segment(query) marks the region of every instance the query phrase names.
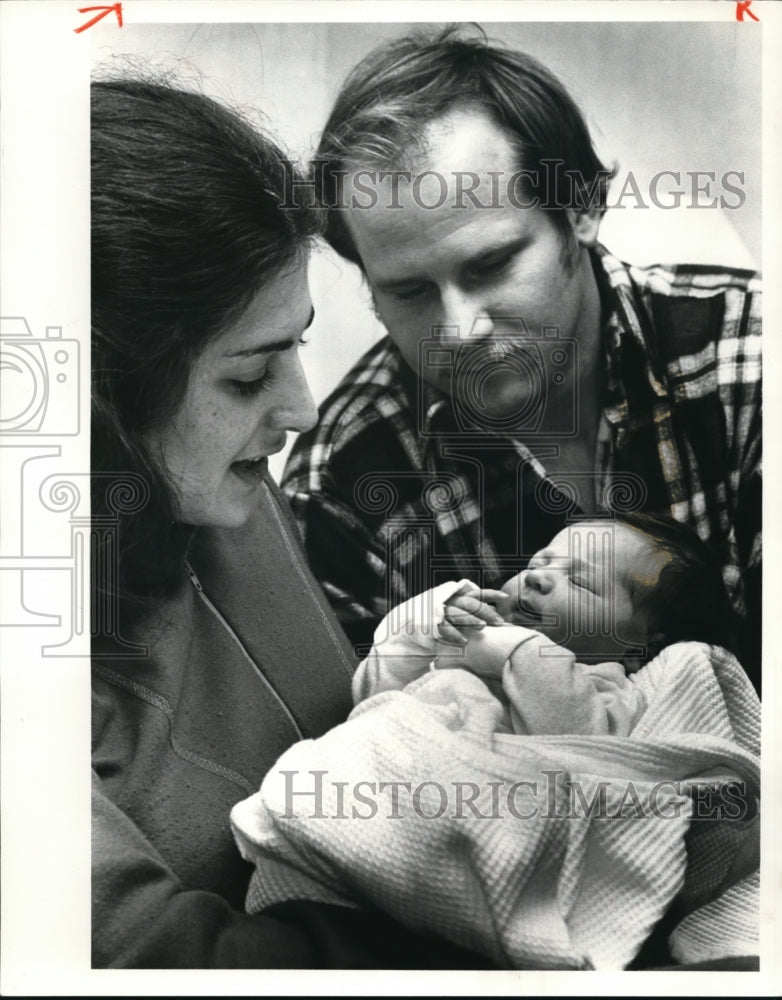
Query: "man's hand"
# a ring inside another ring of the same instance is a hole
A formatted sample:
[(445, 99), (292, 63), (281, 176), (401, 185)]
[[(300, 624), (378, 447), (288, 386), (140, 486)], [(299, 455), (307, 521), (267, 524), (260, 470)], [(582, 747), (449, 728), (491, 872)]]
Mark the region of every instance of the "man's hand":
[(458, 645), (466, 644), (470, 636), (487, 625), (504, 625), (504, 620), (498, 613), (491, 603), (507, 597), (502, 591), (479, 588), (473, 585), (470, 589), (465, 588), (447, 600), (444, 606), (444, 617), (438, 627), (439, 637), (442, 642)]

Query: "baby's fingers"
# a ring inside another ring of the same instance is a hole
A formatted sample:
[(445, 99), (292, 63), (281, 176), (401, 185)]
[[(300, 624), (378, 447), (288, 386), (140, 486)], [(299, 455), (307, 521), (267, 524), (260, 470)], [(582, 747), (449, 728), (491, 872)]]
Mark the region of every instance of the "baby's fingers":
[(460, 632), (457, 626), (444, 618), (437, 628), (438, 638), (443, 642), (456, 645), (464, 645), (467, 641), (467, 637)]
[(484, 591), (476, 591), (471, 593), (458, 595), (454, 597), (448, 602), (447, 607), (455, 608), (473, 617), (477, 617), (482, 623), (493, 625), (503, 624), (504, 620), (492, 606), (483, 599), (483, 595), (499, 595), (491, 599), (500, 599), (503, 594), (498, 591), (488, 590)]
[(508, 597), (507, 593), (503, 591), (489, 588), (484, 588), (470, 592), (470, 596), (478, 598), (481, 602), (492, 604), (497, 601), (505, 599)]
[(444, 612), (444, 617), (447, 622), (460, 629), (478, 629), (483, 628), (487, 624), (486, 619), (459, 605), (446, 605)]

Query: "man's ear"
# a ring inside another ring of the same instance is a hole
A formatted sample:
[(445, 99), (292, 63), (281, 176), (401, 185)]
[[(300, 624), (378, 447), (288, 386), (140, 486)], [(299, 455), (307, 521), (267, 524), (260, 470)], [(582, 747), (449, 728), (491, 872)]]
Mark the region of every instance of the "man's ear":
[(572, 209), (567, 210), (568, 217), (574, 234), (580, 245), (586, 248), (590, 248), (594, 246), (597, 240), (598, 232), (603, 212), (597, 208), (578, 212)]

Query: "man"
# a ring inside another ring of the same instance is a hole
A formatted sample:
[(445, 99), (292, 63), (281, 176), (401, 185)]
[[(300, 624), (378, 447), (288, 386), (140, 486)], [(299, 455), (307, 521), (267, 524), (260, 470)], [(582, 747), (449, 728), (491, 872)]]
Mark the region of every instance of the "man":
[(322, 407), (319, 427), (298, 439), (283, 482), (300, 524), (311, 564), (354, 644), (369, 645), (376, 624), (389, 607), (450, 578), (468, 576), (484, 587), (496, 587), (573, 518), (633, 508), (666, 513), (691, 524), (719, 557), (738, 621), (741, 661), (759, 686), (761, 458), (760, 407), (760, 300), (758, 279), (751, 272), (703, 267), (627, 267), (596, 242), (610, 174), (597, 157), (582, 116), (560, 83), (532, 58), (447, 31), (437, 36), (410, 36), (373, 52), (354, 70), (337, 99), (318, 150), (315, 178), (329, 215), (328, 236), (335, 249), (361, 267), (388, 335), (362, 357)]

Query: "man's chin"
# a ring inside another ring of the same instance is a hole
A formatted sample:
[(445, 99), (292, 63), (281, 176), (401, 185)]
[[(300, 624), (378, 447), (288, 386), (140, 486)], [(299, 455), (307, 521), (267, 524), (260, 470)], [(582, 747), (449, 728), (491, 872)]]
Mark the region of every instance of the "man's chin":
[(457, 386), (456, 391), (451, 393), (457, 408), (463, 415), (465, 419), (480, 425), (484, 423), (508, 430), (512, 428), (520, 431), (534, 425), (539, 401), (536, 397), (531, 396), (525, 384), (517, 379), (492, 379), (482, 384), (461, 388)]
[(540, 401), (526, 393), (524, 384), (515, 379), (512, 383), (503, 379), (503, 384), (495, 384), (461, 387), (455, 384), (449, 372), (436, 369), (432, 371), (425, 368), (419, 378), (451, 401), (451, 406), (460, 429), (468, 432), (492, 434), (519, 435), (536, 427), (539, 422)]

